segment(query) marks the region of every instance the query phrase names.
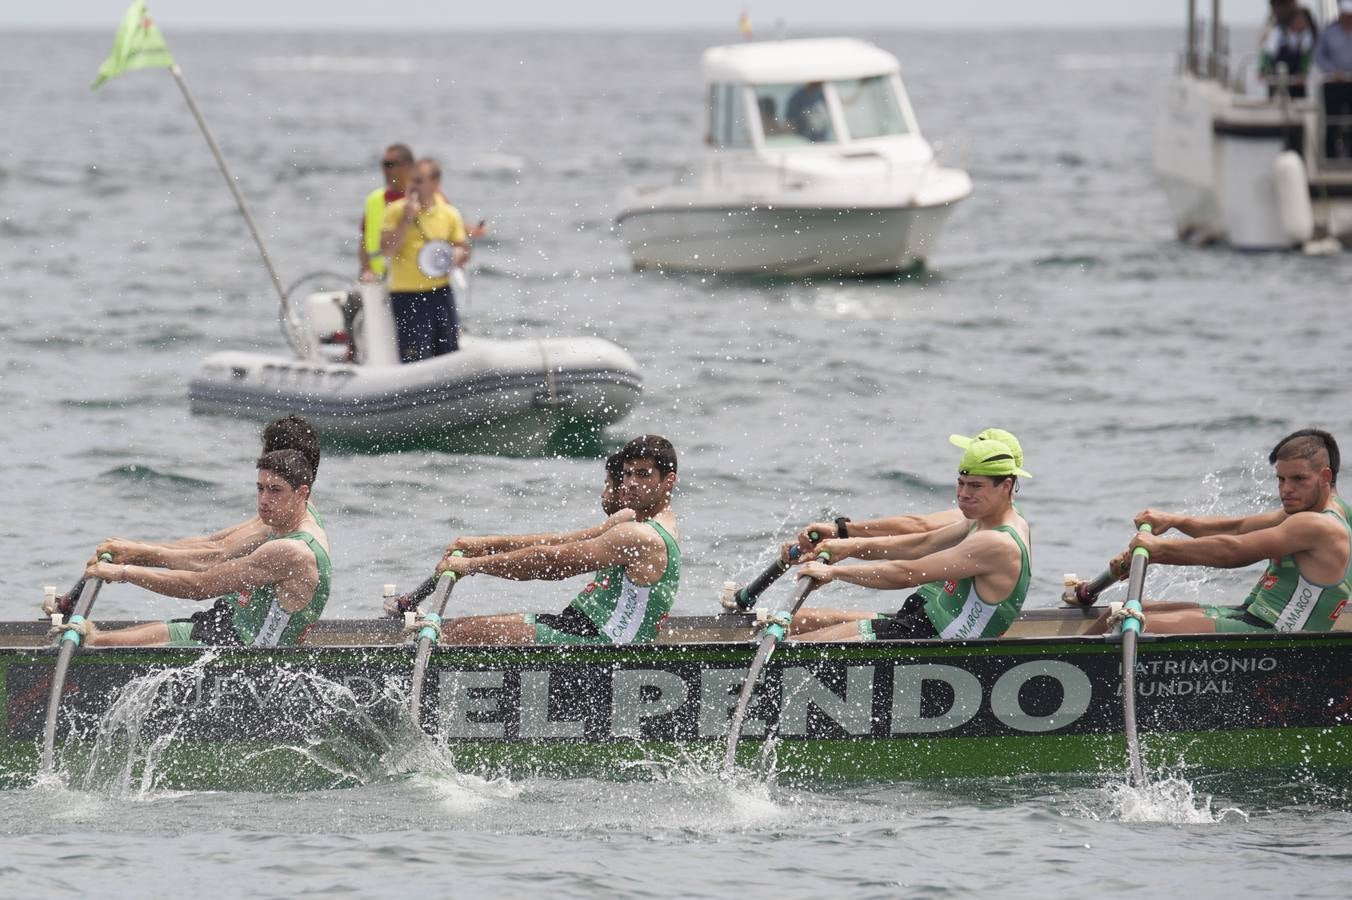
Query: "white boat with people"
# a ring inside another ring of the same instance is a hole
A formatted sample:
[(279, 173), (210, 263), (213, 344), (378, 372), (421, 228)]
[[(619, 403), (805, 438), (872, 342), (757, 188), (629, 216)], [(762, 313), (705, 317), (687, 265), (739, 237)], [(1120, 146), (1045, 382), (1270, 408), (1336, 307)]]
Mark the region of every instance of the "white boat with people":
[[(385, 284), (374, 282), (345, 287), (341, 276), (333, 275), (327, 283), (340, 286), (308, 292), (298, 304), (286, 303), (281, 319), (292, 354), (226, 351), (210, 355), (190, 383), (189, 395), (193, 412), (235, 415), (262, 420), (299, 412), (335, 440), (348, 444), (381, 448), (409, 445), (431, 445), (512, 454), (539, 453), (573, 437), (584, 438), (625, 417), (638, 401), (642, 382), (637, 364), (625, 350), (599, 337), (557, 337), (506, 340), (463, 335), (459, 351), (401, 364)], [(458, 294), (466, 294), (464, 275), (457, 270)]]
[(1310, 253), (1337, 252), (1352, 236), (1352, 81), (1352, 71), (1326, 70), (1328, 59), (1319, 52), (1320, 40), (1337, 39), (1352, 47), (1352, 2), (1317, 0), (1307, 9), (1294, 0), (1276, 0), (1263, 42), (1248, 52), (1232, 54), (1219, 0), (1211, 0), (1209, 29), (1200, 21), (1197, 0), (1187, 0), (1186, 43), (1175, 74), (1164, 87), (1157, 109), (1153, 156), (1180, 238), (1200, 243), (1224, 243), (1237, 248), (1255, 250), (1301, 248)]
[(706, 146), (698, 175), (671, 186), (634, 189), (624, 197), (614, 227), (639, 269), (789, 275), (869, 275), (902, 272), (922, 264), (933, 251), (940, 232), (955, 205), (972, 193), (968, 173), (941, 165), (920, 130), (903, 84), (896, 56), (858, 39), (823, 38), (742, 43), (709, 48), (702, 59), (708, 99)]

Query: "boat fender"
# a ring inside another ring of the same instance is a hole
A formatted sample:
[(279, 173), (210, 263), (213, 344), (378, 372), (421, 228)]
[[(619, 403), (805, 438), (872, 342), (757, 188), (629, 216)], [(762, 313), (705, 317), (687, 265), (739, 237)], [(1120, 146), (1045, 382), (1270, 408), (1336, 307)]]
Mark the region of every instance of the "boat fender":
[(1273, 174), (1277, 195), (1279, 220), (1283, 234), (1291, 245), (1304, 245), (1313, 235), (1313, 212), (1309, 194), (1308, 176), (1303, 159), (1295, 151), (1287, 150), (1277, 155), (1273, 162)]

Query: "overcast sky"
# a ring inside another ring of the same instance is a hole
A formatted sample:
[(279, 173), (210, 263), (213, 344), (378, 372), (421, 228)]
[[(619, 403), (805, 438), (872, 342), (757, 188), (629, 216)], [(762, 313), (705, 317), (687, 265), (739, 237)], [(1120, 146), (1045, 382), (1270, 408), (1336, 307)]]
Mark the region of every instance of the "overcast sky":
[[(149, 10), (165, 30), (209, 28), (285, 28), (308, 29), (380, 27), (393, 29), (426, 26), (438, 28), (655, 28), (665, 26), (735, 30), (740, 10), (747, 9), (754, 30), (770, 35), (779, 19), (796, 31), (814, 26), (940, 27), (1154, 25), (1182, 26), (1184, 0), (1129, 0), (1120, 3), (1101, 0), (802, 0), (677, 0), (668, 3), (651, 0), (498, 0), (477, 3), (428, 0), (150, 0)], [(130, 0), (0, 0), (0, 26), (97, 28), (113, 29)], [(1261, 19), (1267, 8), (1266, 0), (1228, 0), (1225, 7), (1237, 26)], [(1200, 0), (1199, 7), (1209, 7), (1207, 0)]]

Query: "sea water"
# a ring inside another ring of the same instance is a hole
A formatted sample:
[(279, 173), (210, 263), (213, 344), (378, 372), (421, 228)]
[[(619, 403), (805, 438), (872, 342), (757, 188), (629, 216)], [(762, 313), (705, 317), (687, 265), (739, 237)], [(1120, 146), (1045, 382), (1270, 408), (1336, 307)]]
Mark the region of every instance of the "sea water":
[[(1180, 35), (1165, 31), (861, 33), (897, 54), (922, 128), (946, 161), (970, 170), (976, 190), (955, 212), (924, 272), (886, 280), (787, 280), (633, 273), (609, 226), (622, 186), (667, 183), (696, 162), (704, 130), (698, 54), (735, 34), (198, 34), (169, 31), (170, 43), (246, 194), (285, 282), (320, 269), (354, 276), (361, 198), (379, 182), (380, 149), (397, 140), (443, 160), (446, 192), (470, 220), (490, 220), (461, 316), (473, 333), (502, 337), (602, 335), (631, 351), (645, 374), (643, 403), (607, 440), (653, 431), (678, 445), (684, 560), (678, 613), (713, 613), (722, 582), (749, 578), (802, 523), (826, 515), (871, 516), (950, 505), (955, 454), (946, 437), (998, 424), (1021, 436), (1032, 473), (1019, 495), (1034, 532), (1034, 607), (1054, 605), (1064, 571), (1093, 576), (1130, 538), (1132, 513), (1146, 506), (1225, 514), (1270, 508), (1275, 497), (1265, 452), (1285, 432), (1314, 423), (1350, 440), (1345, 329), (1352, 261), (1181, 246), (1149, 167), (1154, 91), (1171, 70)], [(900, 784), (792, 785), (754, 774), (727, 779), (696, 760), (656, 760), (600, 778), (546, 779), (460, 771), (439, 745), (370, 734), (340, 754), (343, 787), (317, 791), (171, 792), (156, 779), (157, 751), (112, 730), (100, 778), (61, 777), (0, 794), (0, 890), (7, 895), (253, 896), (437, 894), (460, 896), (1029, 896), (1104, 894), (1345, 896), (1352, 863), (1352, 804), (1346, 779), (1302, 771), (1240, 775), (1197, 771), (1181, 760), (1139, 791), (1110, 775)], [(171, 537), (214, 529), (251, 514), (257, 425), (188, 414), (185, 384), (205, 354), (231, 348), (284, 352), (269, 283), (204, 143), (166, 72), (132, 72), (91, 93), (87, 86), (109, 46), (107, 33), (0, 34), (0, 81), (8, 126), (0, 150), (0, 416), (5, 479), (0, 619), (34, 617), (43, 584), (70, 584), (101, 537)], [(316, 489), (336, 559), (331, 616), (376, 616), (383, 582), (416, 585), (456, 534), (571, 528), (597, 519), (598, 458), (508, 458), (419, 451), (375, 456), (328, 453)], [(471, 580), (456, 589), (451, 613), (561, 609), (578, 585)], [(1238, 600), (1254, 574), (1152, 570), (1149, 593), (1183, 599)], [(167, 616), (183, 606), (119, 584), (99, 597), (102, 617)], [(897, 599), (834, 585), (818, 599), (860, 608), (894, 608)]]

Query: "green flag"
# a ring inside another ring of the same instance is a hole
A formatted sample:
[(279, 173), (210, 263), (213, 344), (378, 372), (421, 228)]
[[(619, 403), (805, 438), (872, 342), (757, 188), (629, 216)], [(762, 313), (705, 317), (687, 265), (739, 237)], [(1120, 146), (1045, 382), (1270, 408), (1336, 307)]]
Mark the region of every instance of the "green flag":
[(150, 18), (144, 0), (134, 0), (120, 23), (111, 53), (100, 69), (96, 80), (90, 88), (96, 88), (111, 78), (129, 70), (145, 68), (170, 68), (175, 64), (159, 28)]

